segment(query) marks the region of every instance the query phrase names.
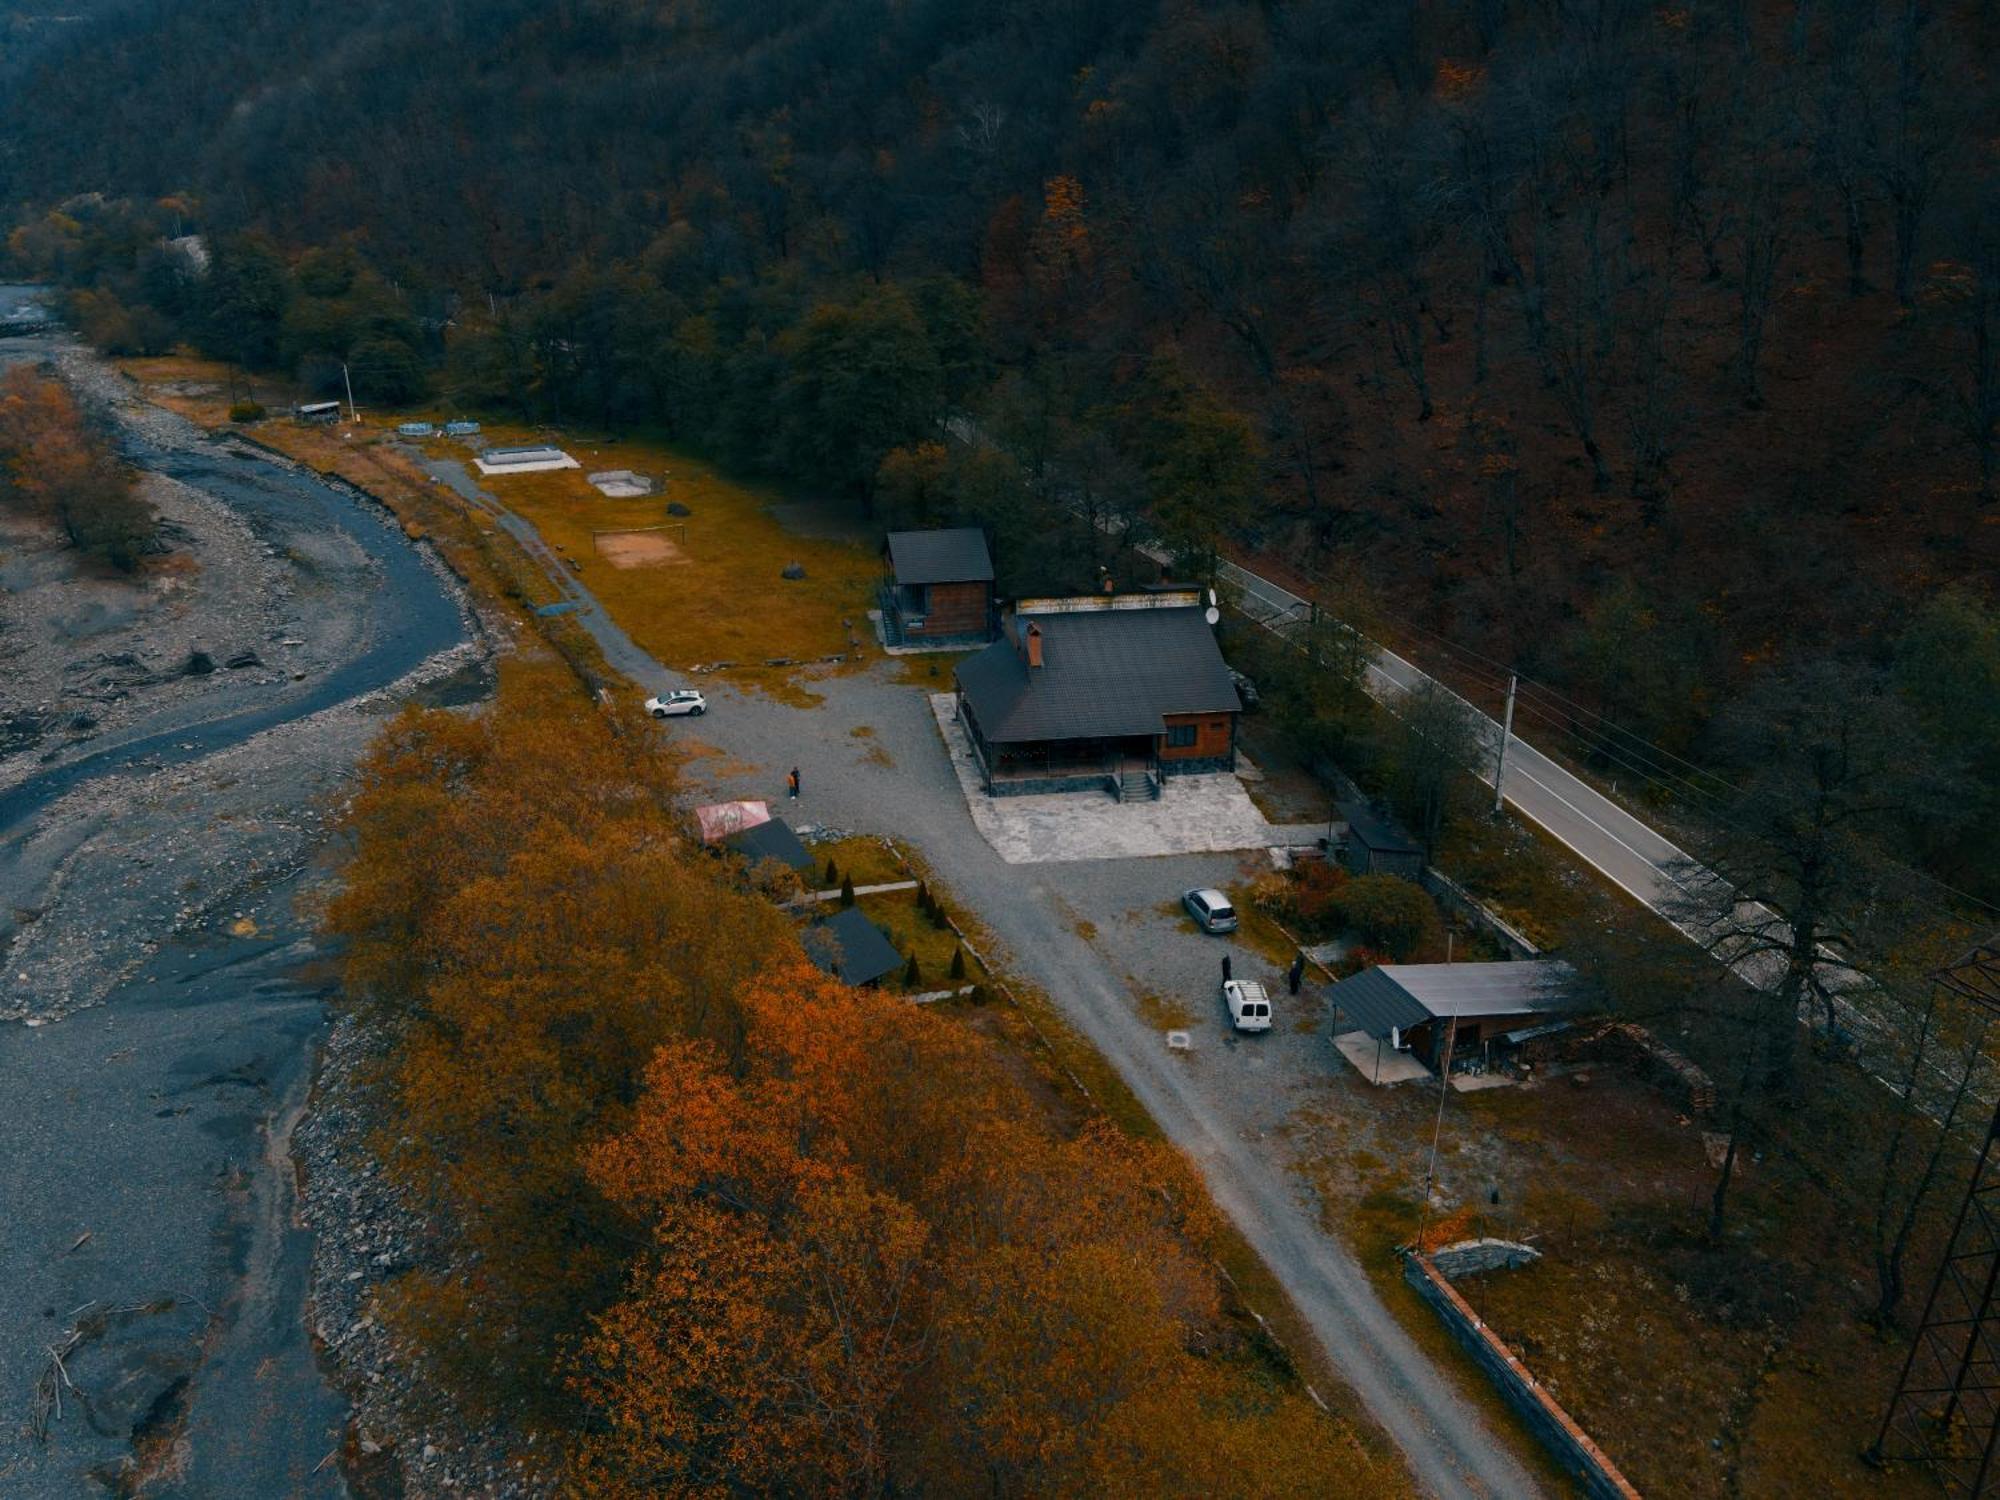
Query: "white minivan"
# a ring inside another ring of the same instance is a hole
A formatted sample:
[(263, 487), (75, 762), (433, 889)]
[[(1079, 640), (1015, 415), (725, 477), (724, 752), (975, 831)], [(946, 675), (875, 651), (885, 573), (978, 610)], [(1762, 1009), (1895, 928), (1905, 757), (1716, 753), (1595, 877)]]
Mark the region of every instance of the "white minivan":
[(1246, 1032), (1268, 1031), (1271, 1026), (1271, 1002), (1264, 986), (1256, 981), (1231, 979), (1222, 984), (1223, 997), (1235, 1029)]

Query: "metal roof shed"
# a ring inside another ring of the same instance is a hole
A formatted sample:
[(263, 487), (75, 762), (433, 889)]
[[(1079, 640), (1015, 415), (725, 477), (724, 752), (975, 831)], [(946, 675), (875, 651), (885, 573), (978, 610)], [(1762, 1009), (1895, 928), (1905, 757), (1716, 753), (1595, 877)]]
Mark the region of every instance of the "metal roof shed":
[(812, 932), (818, 940), (807, 944), (808, 954), (821, 969), (855, 988), (871, 984), (902, 968), (905, 961), (880, 928), (866, 918), (859, 909), (850, 907), (838, 911), (834, 916), (812, 924)]
[(1552, 960), (1535, 961), (1377, 966), (1344, 980), (1328, 991), (1330, 1002), (1370, 1036), (1380, 1038), (1409, 1031), (1430, 1021), (1454, 1018), (1461, 1020), (1559, 1012), (1572, 1008), (1568, 985), (1572, 972), (1567, 964)]
[(722, 842), (745, 857), (754, 865), (766, 859), (778, 860), (796, 870), (811, 872), (817, 863), (784, 819), (773, 817), (769, 821), (746, 828), (724, 838)]
[(886, 540), (897, 585), (919, 585), (961, 582), (993, 582), (995, 575), (984, 532), (978, 528), (946, 529), (892, 532)]

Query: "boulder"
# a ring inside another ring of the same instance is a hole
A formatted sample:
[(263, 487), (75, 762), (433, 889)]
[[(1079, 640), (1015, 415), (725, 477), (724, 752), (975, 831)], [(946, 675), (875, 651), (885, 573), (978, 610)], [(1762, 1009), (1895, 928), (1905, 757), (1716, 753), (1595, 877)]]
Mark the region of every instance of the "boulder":
[(1432, 1252), (1431, 1259), (1439, 1273), (1449, 1280), (1499, 1269), (1514, 1269), (1540, 1260), (1540, 1252), (1525, 1244), (1494, 1238), (1481, 1238), (1455, 1243)]

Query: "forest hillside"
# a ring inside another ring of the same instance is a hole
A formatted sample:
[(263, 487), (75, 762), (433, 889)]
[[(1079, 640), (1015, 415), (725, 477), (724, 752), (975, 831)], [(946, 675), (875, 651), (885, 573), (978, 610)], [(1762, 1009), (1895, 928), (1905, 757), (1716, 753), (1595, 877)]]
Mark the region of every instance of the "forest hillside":
[[(1519, 667), (1568, 696), (1550, 732), (1593, 755), (1593, 724), (1730, 778), (1717, 712), (1761, 677), (1833, 662), (1896, 680), (1972, 783), (1954, 823), (1915, 831), (1931, 867), (1995, 900), (2000, 766), (1948, 699), (2000, 688), (1991, 580), (2000, 574), (2000, 20), (1989, 6), (1928, 0), (1729, 3), (1007, 0), (783, 0), (752, 6), (479, 0), (436, 7), (152, 0), (38, 29), (0, 108), (0, 204), (11, 205), (13, 271), (63, 279), (81, 324), (106, 347), (140, 352), (180, 342), (326, 390), (346, 361), (364, 402), (445, 401), (606, 428), (649, 426), (735, 466), (851, 494), (886, 524), (975, 517), (995, 530), (1005, 589), (1081, 586), (1119, 559), (1077, 513), (1165, 541), (1197, 573), (1221, 550), (1282, 560), (1475, 692)], [(206, 269), (171, 244), (201, 234)]]

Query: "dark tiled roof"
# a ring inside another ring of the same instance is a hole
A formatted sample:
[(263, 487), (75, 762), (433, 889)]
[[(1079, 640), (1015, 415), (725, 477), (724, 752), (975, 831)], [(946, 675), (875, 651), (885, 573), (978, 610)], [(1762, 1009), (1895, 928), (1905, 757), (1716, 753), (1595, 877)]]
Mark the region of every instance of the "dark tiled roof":
[(1377, 966), (1340, 982), (1327, 993), (1330, 1002), (1371, 1036), (1387, 1037), (1392, 1026), (1405, 1030), (1426, 1021), (1454, 1016), (1462, 1018), (1552, 1012), (1572, 1008), (1567, 984), (1572, 974), (1567, 963), (1544, 961)]
[(906, 962), (879, 927), (867, 919), (857, 907), (841, 909), (833, 916), (812, 924), (818, 940), (807, 942), (808, 955), (821, 969), (852, 986), (862, 986), (880, 979), (903, 967)]
[(1341, 804), (1341, 811), (1348, 823), (1351, 836), (1371, 850), (1384, 853), (1423, 854), (1423, 848), (1391, 819), (1361, 803)]
[[(958, 665), (957, 680), (987, 741), (996, 743), (1156, 735), (1164, 732), (1164, 714), (1239, 712), (1240, 701), (1203, 610), (1194, 606), (1104, 610), (1016, 617), (1001, 640)], [(1043, 667), (1031, 671), (1017, 642), (1028, 618), (1043, 631)]]
[(816, 862), (787, 823), (777, 817), (740, 831), (725, 838), (723, 842), (755, 863), (768, 859), (779, 860), (797, 870), (809, 871), (815, 868)]
[(951, 582), (991, 582), (995, 575), (984, 533), (978, 528), (892, 532), (886, 541), (897, 583), (915, 585)]

